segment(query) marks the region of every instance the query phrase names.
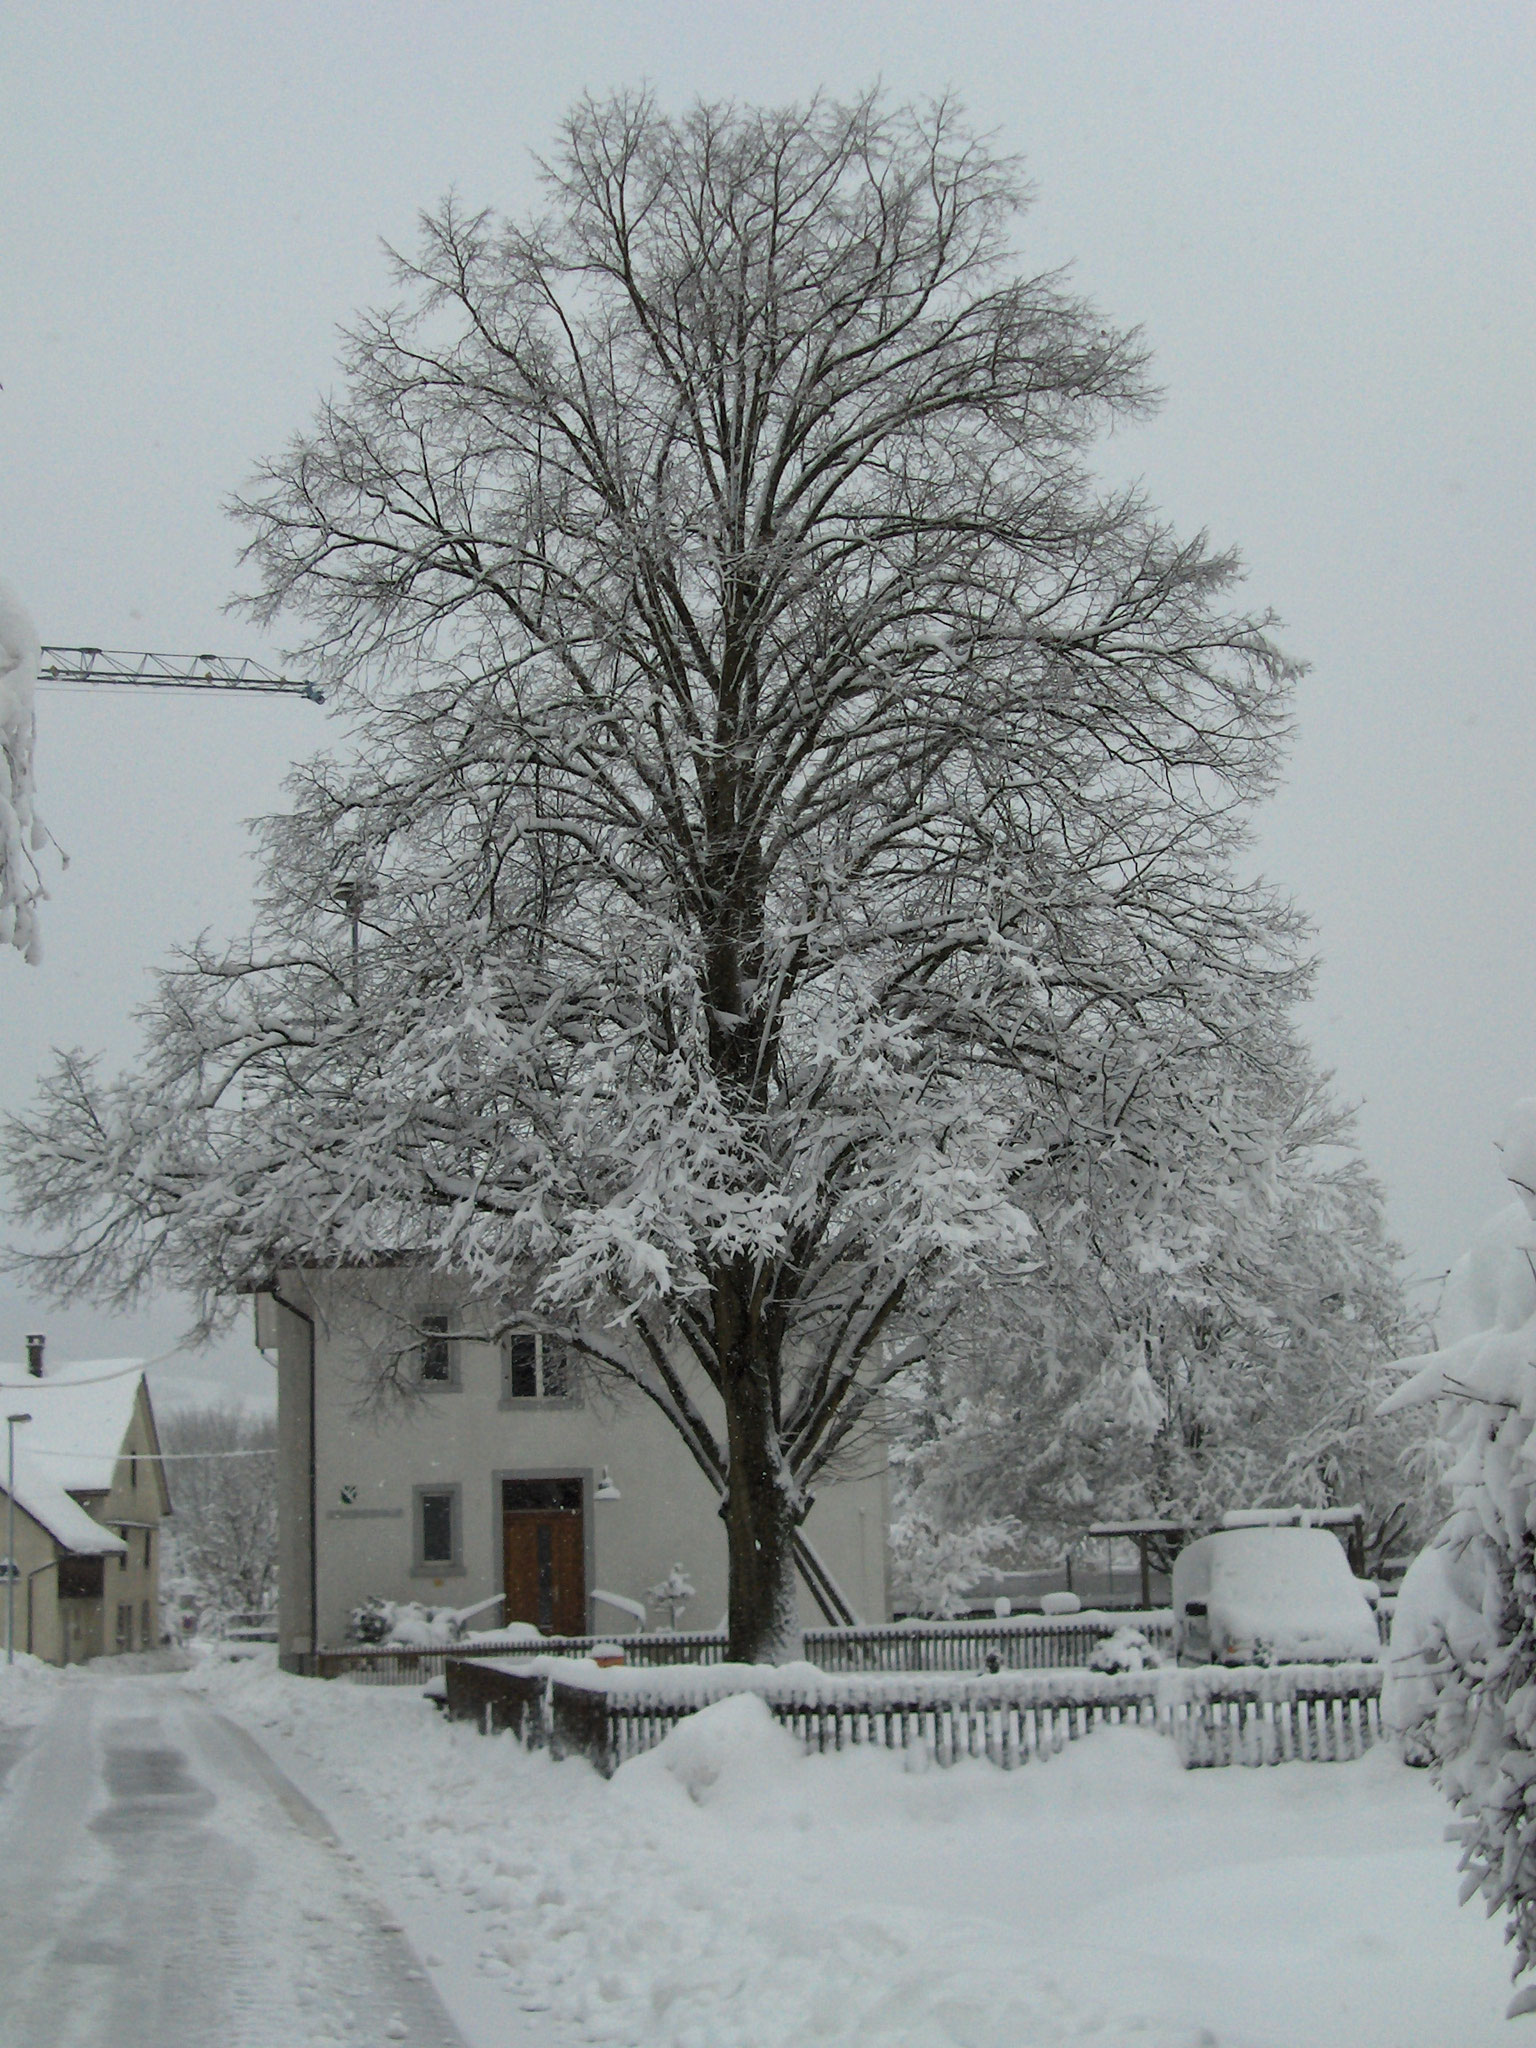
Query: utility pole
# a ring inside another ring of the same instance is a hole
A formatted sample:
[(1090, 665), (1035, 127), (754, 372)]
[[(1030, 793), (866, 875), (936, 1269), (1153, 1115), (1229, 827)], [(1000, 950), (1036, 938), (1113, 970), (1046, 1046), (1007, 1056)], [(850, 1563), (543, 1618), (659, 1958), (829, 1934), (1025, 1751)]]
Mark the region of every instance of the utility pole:
[(33, 1419), (29, 1413), (13, 1413), (6, 1416), (8, 1444), (6, 1594), (6, 1661), (8, 1666), (13, 1663), (14, 1647), (14, 1604), (15, 1586), (19, 1573), (15, 1555), (15, 1431), (17, 1426), (29, 1423)]

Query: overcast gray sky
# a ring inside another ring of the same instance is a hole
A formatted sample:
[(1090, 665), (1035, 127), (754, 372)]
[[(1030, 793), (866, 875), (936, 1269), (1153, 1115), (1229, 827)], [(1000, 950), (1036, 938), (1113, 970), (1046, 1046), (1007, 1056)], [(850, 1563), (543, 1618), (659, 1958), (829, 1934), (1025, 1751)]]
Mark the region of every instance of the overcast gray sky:
[[(1291, 650), (1307, 658), (1290, 782), (1259, 824), (1261, 860), (1316, 921), (1322, 969), (1307, 1027), (1350, 1100), (1414, 1273), (1445, 1266), (1501, 1194), (1491, 1143), (1509, 1099), (1535, 1090), (1533, 441), (1536, 10), (1529, 5), (1211, 4), (953, 4), (563, 4), (104, 4), (9, 0), (0, 29), (0, 564), (50, 642), (271, 654), (223, 604), (239, 580), (223, 499), (306, 418), (333, 376), (336, 328), (388, 289), (380, 239), (408, 246), (417, 212), (455, 186), (467, 203), (519, 210), (535, 196), (530, 161), (579, 92), (647, 82), (673, 107), (697, 95), (777, 102), (883, 82), (898, 98), (950, 90), (1029, 167), (1038, 197), (1020, 238), (1030, 268), (1063, 262), (1112, 318), (1144, 325), (1168, 399), (1159, 420), (1105, 448), (1106, 468), (1140, 477), (1178, 523), (1238, 545)], [(150, 972), (178, 939), (243, 922), (251, 885), (242, 820), (277, 807), (287, 765), (328, 741), (325, 714), (299, 701), (97, 691), (39, 698), (40, 805), (72, 859), (46, 909), (44, 966), (0, 958), (0, 1103), (21, 1107), (55, 1043), (129, 1056)], [(0, 1290), (0, 1358), (40, 1327), (66, 1356), (165, 1350), (185, 1313), (168, 1301), (132, 1318), (47, 1309)], [(176, 1383), (269, 1390), (244, 1331)]]

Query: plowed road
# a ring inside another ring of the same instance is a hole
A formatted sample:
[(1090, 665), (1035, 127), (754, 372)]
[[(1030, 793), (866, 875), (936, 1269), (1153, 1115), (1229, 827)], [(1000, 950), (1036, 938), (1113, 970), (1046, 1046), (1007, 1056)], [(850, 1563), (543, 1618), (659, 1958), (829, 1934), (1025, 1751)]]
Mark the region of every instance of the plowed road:
[(49, 1719), (0, 1741), (0, 2041), (4, 2048), (397, 2048), (464, 2048), (422, 1968), (357, 1862), (337, 1843), (323, 1819), (245, 1734), (168, 1679), (78, 1672), (61, 1684)]

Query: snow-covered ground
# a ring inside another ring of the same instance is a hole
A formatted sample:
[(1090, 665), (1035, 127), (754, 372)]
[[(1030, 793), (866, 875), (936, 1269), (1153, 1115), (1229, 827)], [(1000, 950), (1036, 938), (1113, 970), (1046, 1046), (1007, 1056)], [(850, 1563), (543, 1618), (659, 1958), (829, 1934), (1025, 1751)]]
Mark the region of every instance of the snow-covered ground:
[(402, 1919), (462, 2030), (480, 2048), (601, 2041), (671, 2048), (799, 2048), (822, 2041), (871, 2048), (1014, 2048), (1081, 2040), (1116, 2048), (1506, 2048), (1507, 1961), (1498, 1926), (1456, 1906), (1455, 1852), (1442, 1839), (1447, 1813), (1431, 1784), (1382, 1747), (1357, 1764), (1182, 1772), (1171, 1743), (1146, 1730), (1101, 1731), (1052, 1760), (1006, 1775), (981, 1762), (913, 1773), (896, 1754), (803, 1757), (752, 1696), (721, 1702), (605, 1783), (581, 1761), (559, 1763), (444, 1721), (414, 1692), (299, 1681), (249, 1662), (205, 1667), (182, 1682), (250, 1730), (325, 1813)]

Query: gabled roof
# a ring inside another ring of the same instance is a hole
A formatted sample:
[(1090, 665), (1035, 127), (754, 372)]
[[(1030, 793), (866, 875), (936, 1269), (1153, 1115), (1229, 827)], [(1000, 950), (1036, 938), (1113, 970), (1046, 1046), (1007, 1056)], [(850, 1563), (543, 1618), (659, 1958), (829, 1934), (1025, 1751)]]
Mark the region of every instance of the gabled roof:
[(111, 1359), (51, 1365), (41, 1378), (30, 1374), (24, 1365), (0, 1364), (0, 1390), (5, 1408), (25, 1410), (33, 1419), (17, 1433), (18, 1458), (24, 1447), (31, 1465), (67, 1493), (109, 1491), (144, 1378), (141, 1359)]
[[(66, 1550), (77, 1555), (108, 1555), (125, 1553), (127, 1547), (123, 1539), (94, 1520), (60, 1485), (32, 1463), (18, 1447), (15, 1474), (15, 1500), (17, 1508), (27, 1514)], [(5, 1466), (0, 1463), (0, 1500), (5, 1499)]]

